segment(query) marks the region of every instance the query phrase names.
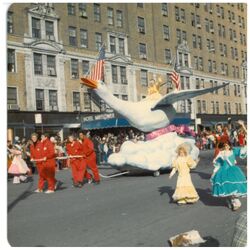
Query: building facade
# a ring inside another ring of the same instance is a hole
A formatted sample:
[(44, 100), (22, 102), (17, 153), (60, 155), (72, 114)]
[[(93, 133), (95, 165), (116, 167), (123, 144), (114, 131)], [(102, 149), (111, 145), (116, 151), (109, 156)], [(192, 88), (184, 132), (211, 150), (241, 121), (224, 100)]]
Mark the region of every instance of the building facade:
[[(9, 138), (14, 135), (27, 136), (34, 130), (44, 130), (54, 133), (59, 131), (67, 133), (69, 129), (78, 128), (84, 119), (92, 114), (105, 113), (109, 108), (84, 87), (80, 85), (80, 77), (88, 74), (95, 62), (100, 48), (104, 43), (106, 48), (105, 75), (105, 81), (116, 97), (131, 101), (139, 101), (146, 96), (149, 83), (151, 79), (161, 79), (164, 84), (161, 89), (162, 95), (172, 90), (170, 75), (176, 64), (176, 70), (181, 76), (181, 89), (195, 89), (214, 86), (230, 82), (227, 88), (189, 100), (178, 102), (176, 108), (180, 115), (189, 116), (194, 120), (200, 117), (202, 123), (209, 126), (218, 121), (226, 122), (229, 116), (236, 120), (240, 118), (246, 120), (247, 106), (247, 40), (247, 15), (246, 4), (188, 3), (81, 3), (49, 3), (45, 4), (15, 3), (10, 6), (7, 16), (7, 44), (8, 56), (7, 60), (8, 112), (8, 118)], [(41, 114), (42, 122), (35, 120), (35, 114)]]

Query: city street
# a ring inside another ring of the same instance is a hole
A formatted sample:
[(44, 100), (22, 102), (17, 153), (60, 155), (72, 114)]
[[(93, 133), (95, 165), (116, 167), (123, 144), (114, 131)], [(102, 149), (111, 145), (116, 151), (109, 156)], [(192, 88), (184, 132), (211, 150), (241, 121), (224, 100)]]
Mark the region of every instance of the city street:
[[(57, 173), (57, 178), (64, 183), (55, 194), (39, 194), (32, 192), (36, 189), (37, 179), (35, 174), (32, 182), (16, 185), (12, 184), (12, 180), (8, 180), (8, 240), (11, 246), (21, 246), (25, 247), (32, 246), (46, 246), (65, 247), (72, 246), (85, 247), (89, 246), (94, 247), (163, 247), (169, 246), (168, 239), (177, 234), (192, 230), (198, 230), (201, 236), (209, 241), (203, 245), (210, 246), (230, 246), (233, 234), (235, 222), (241, 212), (247, 210), (247, 198), (241, 198), (242, 206), (238, 211), (234, 212), (227, 208), (224, 199), (214, 198), (210, 195), (210, 178), (212, 171), (212, 157), (213, 151), (201, 151), (198, 167), (192, 171), (192, 179), (200, 198), (197, 204), (178, 206), (170, 200), (175, 188), (177, 175), (170, 179), (168, 173), (163, 173), (158, 178), (148, 174), (123, 176), (110, 179), (103, 179), (100, 185), (87, 184), (81, 189), (76, 189), (71, 186), (71, 170), (62, 170)], [(107, 166), (100, 166), (100, 172), (106, 175), (117, 172)], [(246, 160), (238, 159), (238, 163), (246, 173)]]

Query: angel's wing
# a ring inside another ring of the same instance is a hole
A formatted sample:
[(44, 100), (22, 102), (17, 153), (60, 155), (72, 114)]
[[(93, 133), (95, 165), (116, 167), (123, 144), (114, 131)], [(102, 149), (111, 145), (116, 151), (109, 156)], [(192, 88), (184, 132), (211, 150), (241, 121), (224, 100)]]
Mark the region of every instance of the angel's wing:
[(158, 107), (170, 105), (178, 101), (183, 100), (189, 99), (194, 97), (208, 93), (224, 87), (230, 84), (228, 83), (222, 85), (210, 88), (199, 89), (191, 90), (184, 90), (176, 92), (175, 91), (168, 94), (164, 96), (156, 103), (154, 105), (151, 109), (157, 109)]

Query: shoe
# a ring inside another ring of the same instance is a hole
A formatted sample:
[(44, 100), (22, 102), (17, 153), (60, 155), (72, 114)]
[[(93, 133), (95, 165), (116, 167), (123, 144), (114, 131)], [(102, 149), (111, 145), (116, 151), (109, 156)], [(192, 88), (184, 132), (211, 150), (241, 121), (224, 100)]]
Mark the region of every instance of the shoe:
[(59, 189), (59, 187), (64, 183), (59, 180), (57, 182), (56, 180), (55, 186), (55, 190)]
[(93, 184), (95, 185), (99, 185), (100, 183), (100, 181), (95, 181), (94, 179)]
[(93, 182), (92, 178), (87, 180), (89, 181), (86, 183), (91, 184)]
[(72, 186), (72, 187), (77, 188), (78, 186), (78, 184), (77, 183), (73, 183)]
[(82, 183), (78, 183), (77, 186), (78, 188), (82, 188), (83, 186), (83, 184)]
[(48, 190), (44, 193), (46, 194), (50, 194), (56, 192), (53, 190)]
[(43, 193), (43, 190), (37, 189), (33, 192), (38, 193)]

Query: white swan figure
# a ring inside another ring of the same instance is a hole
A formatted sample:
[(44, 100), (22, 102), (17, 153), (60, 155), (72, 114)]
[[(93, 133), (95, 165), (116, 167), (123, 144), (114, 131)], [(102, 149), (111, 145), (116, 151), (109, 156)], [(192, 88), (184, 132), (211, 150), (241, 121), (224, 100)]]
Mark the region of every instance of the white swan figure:
[(175, 91), (167, 94), (163, 96), (161, 95), (157, 98), (151, 98), (149, 97), (138, 102), (132, 102), (119, 99), (113, 95), (106, 85), (103, 81), (97, 81), (91, 80), (87, 78), (81, 78), (83, 84), (93, 89), (100, 98), (102, 99), (112, 108), (118, 113), (127, 119), (130, 124), (134, 127), (144, 132), (150, 132), (160, 128), (162, 128), (170, 124), (174, 117), (176, 113), (176, 111), (172, 104), (178, 101), (187, 99), (211, 92), (212, 92), (229, 84), (229, 83), (219, 86), (211, 88), (198, 89), (194, 90), (184, 90), (176, 92)]

